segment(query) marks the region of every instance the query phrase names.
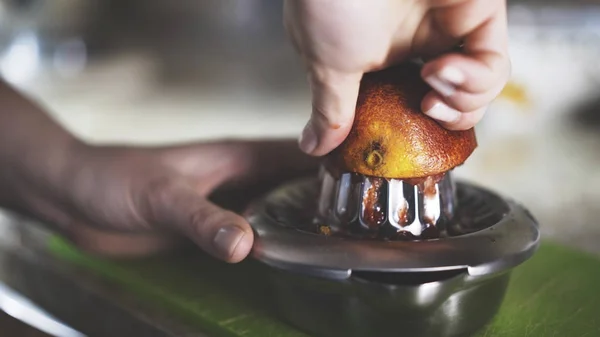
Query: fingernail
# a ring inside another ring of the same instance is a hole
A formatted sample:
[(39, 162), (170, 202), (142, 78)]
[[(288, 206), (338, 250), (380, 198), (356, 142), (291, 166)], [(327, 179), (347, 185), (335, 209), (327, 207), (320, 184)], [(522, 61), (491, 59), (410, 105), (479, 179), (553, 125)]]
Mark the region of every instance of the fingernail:
[(449, 82), (450, 84), (459, 85), (463, 84), (465, 81), (465, 76), (463, 72), (459, 69), (455, 67), (449, 66), (443, 68), (442, 69), (438, 74), (439, 78), (446, 82)]
[(235, 250), (235, 249), (246, 233), (243, 230), (236, 226), (229, 226), (219, 229), (219, 230), (214, 237), (213, 242), (214, 246), (219, 254), (225, 258), (228, 258), (232, 256)]
[(460, 112), (451, 108), (446, 105), (442, 103), (436, 103), (428, 111), (424, 112), (426, 115), (436, 120), (443, 122), (452, 123), (458, 121), (460, 118)]
[(305, 127), (300, 137), (299, 142), (299, 146), (302, 151), (308, 154), (310, 154), (316, 149), (318, 140), (311, 121), (310, 120)]
[(426, 76), (425, 80), (430, 86), (440, 94), (445, 97), (449, 97), (453, 95), (456, 91), (456, 86), (451, 83), (447, 81), (442, 79), (437, 75), (431, 75), (427, 77)]

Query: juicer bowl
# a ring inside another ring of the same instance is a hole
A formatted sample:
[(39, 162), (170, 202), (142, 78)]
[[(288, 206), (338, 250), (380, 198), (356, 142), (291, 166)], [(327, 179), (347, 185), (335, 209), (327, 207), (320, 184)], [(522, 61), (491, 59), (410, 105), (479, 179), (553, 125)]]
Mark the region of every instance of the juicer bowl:
[(404, 336), (419, 337), (441, 337), (468, 336), (477, 331), (493, 318), (500, 306), (510, 278), (510, 271), (487, 278), (472, 279), (464, 272), (450, 273), (433, 273), (430, 277), (440, 277), (424, 283), (410, 283), (410, 275), (395, 275), (396, 281), (386, 282), (368, 273), (357, 273), (345, 280), (318, 278), (305, 275), (273, 270), (271, 277), (273, 283), (274, 295), (277, 299), (277, 311), (285, 321), (314, 336), (325, 337), (349, 336), (354, 337), (400, 337)]
[(531, 257), (538, 247), (540, 235), (537, 223), (530, 213), (518, 204), (479, 187), (462, 182), (455, 182), (456, 204), (452, 221), (447, 225), (445, 237), (417, 240), (385, 240), (336, 234), (324, 235), (318, 231), (322, 225), (317, 218), (322, 181), (317, 178), (305, 178), (282, 185), (250, 208), (248, 218), (256, 234), (253, 257), (270, 267), (270, 276), (277, 305), (276, 310), (284, 320), (304, 331), (316, 336), (328, 337), (465, 336), (477, 331), (492, 319), (500, 306), (507, 287), (512, 269)]

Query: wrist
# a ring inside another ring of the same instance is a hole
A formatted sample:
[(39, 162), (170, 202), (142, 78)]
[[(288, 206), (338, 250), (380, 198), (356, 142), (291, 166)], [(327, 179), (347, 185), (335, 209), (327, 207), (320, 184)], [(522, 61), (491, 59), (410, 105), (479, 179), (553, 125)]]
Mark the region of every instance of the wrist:
[(74, 170), (81, 153), (85, 152), (89, 146), (69, 134), (65, 133), (46, 137), (31, 136), (32, 141), (14, 144), (13, 151), (0, 153), (0, 160), (4, 162), (0, 169), (0, 185), (2, 189), (0, 193), (0, 203), (4, 206), (15, 208), (26, 213), (47, 218), (51, 208), (55, 205), (61, 205), (64, 200), (66, 192), (65, 188), (69, 185), (69, 177)]
[(19, 211), (39, 216), (43, 216), (57, 209), (66, 209), (61, 203), (62, 191), (71, 167), (77, 160), (77, 155), (87, 146), (71, 134), (45, 112), (43, 107), (0, 80), (0, 134), (2, 138), (0, 145), (0, 206), (15, 208)]

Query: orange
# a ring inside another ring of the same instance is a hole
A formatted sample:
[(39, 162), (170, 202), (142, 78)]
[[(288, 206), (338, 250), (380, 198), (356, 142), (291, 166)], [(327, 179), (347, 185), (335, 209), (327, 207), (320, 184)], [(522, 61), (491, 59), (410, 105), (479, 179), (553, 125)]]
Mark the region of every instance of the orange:
[(358, 173), (370, 176), (404, 179), (425, 177), (443, 173), (463, 163), (471, 154), (477, 145), (474, 129), (463, 131), (451, 131), (444, 128), (438, 123), (421, 112), (420, 105), (425, 94), (432, 89), (420, 77), (420, 67), (414, 63), (406, 63), (401, 65), (365, 75), (362, 79), (357, 104), (355, 119), (349, 135), (343, 143), (329, 155), (328, 162), (329, 167), (337, 171)]

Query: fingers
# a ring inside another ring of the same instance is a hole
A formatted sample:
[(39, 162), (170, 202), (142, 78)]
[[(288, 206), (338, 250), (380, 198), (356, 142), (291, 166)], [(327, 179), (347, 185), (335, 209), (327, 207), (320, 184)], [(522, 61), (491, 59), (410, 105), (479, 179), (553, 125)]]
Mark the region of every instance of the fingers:
[(312, 98), (312, 116), (305, 127), (299, 140), (300, 147), (305, 153), (315, 156), (321, 156), (327, 154), (341, 144), (350, 131), (353, 121), (362, 73), (352, 74), (343, 74), (335, 71), (319, 70), (312, 70), (309, 75), (309, 82), (311, 86)]
[(309, 156), (302, 152), (295, 141), (291, 140), (280, 141), (276, 140), (258, 141), (234, 142), (223, 144), (218, 152), (222, 153), (231, 153), (236, 159), (237, 174), (231, 176), (213, 189), (209, 198), (218, 205), (237, 212), (243, 212), (249, 202), (267, 192), (283, 182), (292, 179), (309, 175), (315, 175), (320, 164), (319, 158)]
[[(448, 31), (453, 36), (464, 40), (463, 52), (442, 55), (426, 63), (422, 70), (422, 77), (435, 91), (425, 97), (422, 103), (423, 112), (451, 129), (467, 129), (473, 127), (483, 115), (486, 106), (497, 97), (508, 80), (510, 73), (510, 62), (508, 56), (506, 10), (504, 1), (489, 2), (481, 0), (470, 0), (455, 6), (450, 6), (437, 10), (435, 15), (439, 25)], [(469, 114), (463, 118), (458, 113)]]
[(320, 160), (307, 155), (298, 149), (297, 143), (292, 140), (262, 140), (260, 141), (232, 141), (186, 145), (163, 149), (160, 154), (160, 161), (180, 175), (200, 179), (203, 186), (202, 190), (208, 192), (224, 183), (235, 181), (241, 183), (249, 182), (258, 183), (275, 183), (316, 171)]
[(177, 246), (180, 240), (178, 237), (167, 235), (164, 233), (136, 233), (134, 234), (100, 230), (83, 223), (74, 223), (65, 233), (66, 237), (82, 251), (88, 254), (96, 255), (114, 258), (135, 258), (157, 254), (172, 249)]
[[(241, 210), (249, 198), (256, 195), (243, 192), (242, 188), (250, 184), (260, 184), (254, 191), (264, 190), (281, 181), (316, 171), (319, 161), (301, 152), (294, 140), (272, 141), (234, 141), (196, 144), (158, 149), (156, 154), (161, 164), (166, 166), (177, 177), (188, 177), (186, 181), (175, 182), (172, 178), (155, 181), (149, 184), (145, 180), (142, 186), (136, 187), (132, 197), (134, 207), (147, 224), (164, 228), (174, 228), (188, 237), (206, 251), (216, 257), (229, 262), (239, 262), (250, 252), (253, 241), (253, 233), (250, 226), (244, 218), (207, 200), (205, 196), (221, 186), (229, 193), (222, 199), (228, 201), (235, 200)], [(237, 191), (237, 195), (231, 195), (231, 191)]]
[(200, 195), (186, 183), (167, 180), (161, 180), (153, 183), (140, 193), (137, 199), (141, 215), (151, 224), (168, 228), (174, 228), (185, 235), (208, 253), (227, 262), (235, 263), (244, 259), (250, 252), (253, 242), (253, 233), (251, 227), (244, 218), (230, 211), (225, 210), (213, 204)]
[(244, 180), (250, 180), (254, 182), (263, 182), (267, 180), (273, 182), (277, 182), (305, 175), (316, 171), (320, 161), (316, 158), (307, 155), (298, 149), (297, 143), (289, 140), (283, 141), (273, 140), (275, 141), (263, 141), (241, 142), (230, 146), (244, 153), (244, 156), (238, 156), (240, 166), (245, 167), (241, 177)]
[(443, 98), (439, 96), (436, 92), (432, 91), (424, 98), (422, 105), (422, 109), (426, 115), (436, 120), (444, 127), (450, 130), (468, 130), (477, 124), (483, 117), (488, 106), (486, 106), (465, 112), (459, 111), (447, 105)]
[(422, 69), (421, 73), (423, 78), (440, 94), (445, 97), (451, 98), (457, 93), (465, 93), (473, 95), (480, 95), (500, 91), (508, 79), (510, 72), (510, 63), (507, 56), (495, 54), (483, 54), (469, 55), (457, 53), (447, 54), (425, 64)]

